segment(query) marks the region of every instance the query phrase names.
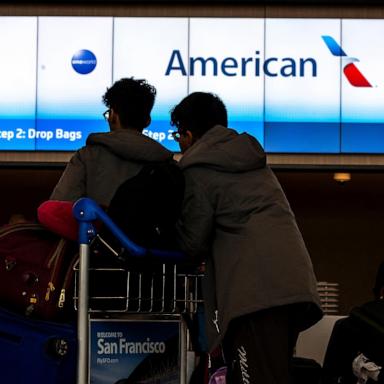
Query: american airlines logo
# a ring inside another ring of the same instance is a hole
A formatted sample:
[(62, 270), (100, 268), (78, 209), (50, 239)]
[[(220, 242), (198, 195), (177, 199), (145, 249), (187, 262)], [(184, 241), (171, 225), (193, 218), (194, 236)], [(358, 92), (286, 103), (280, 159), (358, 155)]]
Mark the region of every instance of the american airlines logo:
[[(318, 71), (318, 67), (317, 60), (312, 57), (300, 57), (296, 58), (290, 57), (274, 57), (262, 58), (261, 50), (256, 50), (253, 55), (245, 57), (236, 57), (230, 56), (219, 59), (213, 56), (203, 57), (188, 57), (186, 61), (179, 50), (173, 50), (169, 58), (165, 72), (165, 76), (169, 76), (174, 73), (178, 73), (184, 76), (211, 76), (215, 77), (220, 75), (228, 77), (239, 76), (243, 77), (252, 76), (258, 77), (264, 75), (268, 77), (317, 77)], [(373, 87), (367, 79), (358, 68), (355, 64), (359, 59), (355, 57), (348, 56), (334, 38), (328, 35), (323, 35), (322, 38), (332, 55), (341, 58), (344, 75), (350, 84), (355, 87)]]
[(351, 85), (357, 87), (373, 87), (366, 78), (355, 65), (354, 62), (359, 62), (359, 59), (354, 57), (350, 57), (346, 54), (338, 43), (331, 36), (324, 35), (322, 38), (330, 51), (333, 55), (342, 59), (343, 71), (344, 74)]
[(304, 77), (308, 76), (313, 77), (317, 77), (317, 63), (315, 59), (311, 57), (300, 57), (296, 58), (290, 57), (273, 57), (263, 58), (260, 50), (256, 50), (253, 55), (242, 57), (237, 57), (231, 56), (219, 58), (213, 56), (204, 57), (200, 56), (194, 57), (189, 57), (186, 61), (179, 50), (173, 50), (168, 61), (167, 67), (165, 71), (165, 76), (169, 76), (177, 72), (183, 76), (215, 76), (235, 77), (233, 76), (245, 77), (250, 76), (259, 77), (264, 75), (268, 77)]

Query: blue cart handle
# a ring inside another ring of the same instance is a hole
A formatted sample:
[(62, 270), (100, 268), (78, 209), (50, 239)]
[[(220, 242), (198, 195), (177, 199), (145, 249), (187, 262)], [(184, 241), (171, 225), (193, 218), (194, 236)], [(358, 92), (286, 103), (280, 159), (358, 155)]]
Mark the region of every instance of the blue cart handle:
[(138, 245), (128, 238), (124, 232), (118, 227), (101, 207), (93, 200), (89, 198), (81, 198), (73, 205), (73, 214), (79, 224), (79, 244), (89, 244), (96, 235), (96, 231), (93, 224), (94, 221), (99, 220), (110, 230), (116, 239), (120, 242), (121, 246), (133, 256), (139, 257), (150, 256), (166, 261), (179, 262), (185, 260), (186, 258), (185, 254), (179, 251), (173, 251), (153, 249), (149, 249)]

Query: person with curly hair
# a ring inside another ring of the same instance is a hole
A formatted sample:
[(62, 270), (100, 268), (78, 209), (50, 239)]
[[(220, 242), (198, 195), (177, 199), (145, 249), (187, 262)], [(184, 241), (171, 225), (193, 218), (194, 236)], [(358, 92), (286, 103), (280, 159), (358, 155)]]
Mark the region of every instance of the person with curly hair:
[(108, 108), (103, 114), (109, 126), (110, 132), (93, 133), (88, 136), (85, 146), (77, 151), (70, 160), (59, 181), (50, 196), (50, 200), (75, 201), (81, 197), (88, 197), (93, 199), (101, 205), (107, 207), (119, 186), (126, 180), (136, 175), (146, 163), (166, 161), (173, 158), (173, 153), (169, 151), (158, 142), (144, 135), (143, 130), (151, 123), (151, 112), (156, 98), (156, 89), (144, 79), (122, 78), (114, 83), (103, 96), (103, 102)]

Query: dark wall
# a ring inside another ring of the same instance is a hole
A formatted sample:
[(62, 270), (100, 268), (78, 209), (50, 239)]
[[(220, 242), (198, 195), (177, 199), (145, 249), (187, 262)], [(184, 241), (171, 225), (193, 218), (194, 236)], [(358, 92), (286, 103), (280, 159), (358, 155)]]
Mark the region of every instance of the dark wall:
[(61, 175), (62, 168), (21, 168), (0, 168), (1, 192), (0, 217), (0, 224), (7, 223), (11, 215), (21, 213), (30, 220), (36, 219), (36, 209), (40, 203), (49, 198), (51, 191)]
[(295, 213), (304, 238), (311, 255), (317, 277), (319, 281), (340, 282), (340, 313), (346, 313), (355, 305), (363, 302), (372, 298), (372, 289), (378, 264), (384, 260), (383, 234), (384, 226), (384, 173), (380, 172), (351, 173), (351, 182), (341, 184), (334, 181), (332, 172), (278, 172), (278, 176), (285, 190), (292, 207)]
[[(370, 299), (372, 287), (377, 266), (384, 257), (382, 241), (382, 231), (384, 227), (384, 172), (353, 172), (351, 182), (342, 186), (333, 181), (331, 172), (299, 171), (286, 171), (280, 170), (276, 172), (291, 203), (311, 255), (317, 276), (319, 280), (340, 283), (341, 313), (346, 313), (354, 305)], [(380, 1), (295, 1), (291, 0), (273, 1), (200, 1), (190, 2), (154, 1), (150, 4), (143, 1), (110, 1), (98, 1), (14, 1), (0, 4), (0, 14), (9, 16), (26, 15), (153, 16), (278, 17), (303, 17), (384, 18), (384, 7)], [(2, 167), (0, 171), (1, 189), (0, 224), (7, 222), (11, 214), (22, 213), (31, 219), (35, 218), (37, 206), (49, 197), (51, 191), (62, 171), (63, 167), (7, 168)], [(44, 158), (36, 161), (54, 162), (63, 160), (57, 158), (57, 154), (52, 155), (44, 154)], [(0, 154), (3, 162), (14, 161), (14, 156)], [(344, 164), (345, 159), (336, 159), (333, 164)], [(310, 164), (321, 163), (321, 157)], [(375, 159), (370, 159), (367, 164), (371, 166)], [(297, 159), (293, 159), (290, 164), (298, 164)], [(379, 164), (384, 164), (381, 156)]]
[[(384, 172), (353, 172), (351, 181), (342, 185), (334, 181), (332, 172), (298, 171), (280, 171), (276, 173), (287, 195), (312, 258), (316, 274), (320, 281), (340, 282), (340, 313), (347, 313), (352, 306), (370, 299), (377, 266), (384, 258), (383, 234), (384, 226)], [(49, 168), (36, 168), (16, 168), (0, 169), (0, 177), (2, 187), (0, 217), (0, 224), (6, 223), (12, 213), (23, 213), (30, 219), (35, 219), (36, 207), (43, 201), (49, 198), (50, 193), (61, 174), (63, 167)]]

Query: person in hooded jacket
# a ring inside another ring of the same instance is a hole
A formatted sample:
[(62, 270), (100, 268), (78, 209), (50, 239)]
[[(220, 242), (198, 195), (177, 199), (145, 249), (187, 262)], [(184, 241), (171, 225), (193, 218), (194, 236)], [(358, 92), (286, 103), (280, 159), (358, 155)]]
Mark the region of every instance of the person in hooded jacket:
[(366, 383), (370, 384), (375, 382), (384, 383), (384, 351), (383, 347), (384, 335), (384, 261), (382, 261), (377, 270), (374, 288), (372, 289), (374, 299), (353, 308), (348, 316), (340, 319), (335, 322), (328, 344), (324, 358), (322, 374), (322, 384), (345, 384)]
[(145, 80), (130, 78), (124, 78), (115, 82), (106, 92), (103, 96), (103, 102), (108, 108), (104, 115), (109, 125), (110, 132), (89, 134), (86, 145), (75, 153), (67, 165), (65, 170), (50, 196), (50, 200), (75, 201), (81, 197), (88, 197), (93, 199), (101, 205), (107, 207), (119, 186), (126, 180), (136, 175), (145, 163), (166, 161), (173, 158), (173, 153), (154, 140), (146, 136), (142, 132), (151, 122), (150, 114), (155, 101), (156, 89)]
[(277, 179), (266, 163), (266, 155), (258, 141), (247, 133), (239, 133), (227, 127), (227, 113), (225, 105), (217, 96), (210, 93), (196, 92), (183, 99), (171, 112), (171, 122), (178, 130), (172, 134), (178, 142), (183, 155), (179, 163), (185, 177), (185, 193), (182, 213), (178, 228), (180, 247), (192, 258), (206, 262), (203, 290), (208, 347), (211, 352), (221, 343), (228, 368), (227, 383), (244, 383), (283, 384), (290, 382), (290, 362), (298, 333), (320, 320), (322, 314), (313, 267), (309, 255), (289, 204)]

